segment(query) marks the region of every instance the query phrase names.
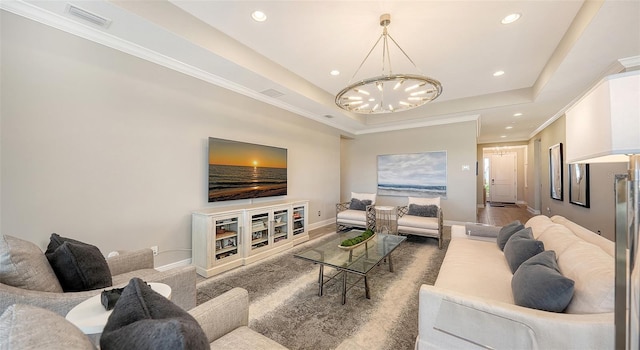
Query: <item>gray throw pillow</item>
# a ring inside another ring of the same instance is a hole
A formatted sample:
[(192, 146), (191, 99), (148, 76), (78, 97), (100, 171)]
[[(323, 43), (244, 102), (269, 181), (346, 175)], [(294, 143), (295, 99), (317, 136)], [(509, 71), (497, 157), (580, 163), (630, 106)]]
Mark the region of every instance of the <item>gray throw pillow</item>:
[(544, 246), (543, 242), (533, 239), (532, 228), (526, 228), (519, 231), (512, 235), (507, 242), (504, 248), (504, 254), (512, 273), (515, 273), (518, 268), (523, 262), (536, 255), (544, 251)]
[(504, 247), (510, 237), (515, 233), (523, 229), (524, 229), (524, 225), (521, 224), (519, 220), (510, 223), (506, 225), (501, 228), (498, 234), (497, 241), (498, 247), (502, 250), (504, 250)]
[(15, 304), (8, 307), (0, 317), (0, 339), (2, 339), (0, 348), (5, 349), (37, 349), (58, 350), (81, 349), (95, 349), (95, 347), (87, 336), (75, 326), (60, 315), (48, 310), (34, 306), (21, 304)]
[(521, 306), (547, 311), (556, 312), (563, 312), (571, 301), (574, 291), (574, 281), (562, 275), (557, 264), (555, 252), (551, 250), (541, 253), (529, 259), (522, 264), (513, 276), (511, 283), (515, 304)]
[(73, 239), (65, 238), (53, 233), (45, 255), (55, 273), (62, 288), (66, 292), (74, 292), (92, 290), (112, 286), (112, 278), (110, 270), (105, 258), (97, 247)]
[(148, 285), (138, 278), (133, 278), (125, 288), (115, 306), (103, 331), (100, 341), (101, 350), (120, 349), (164, 349), (168, 350), (191, 349), (209, 349), (210, 345), (204, 332), (195, 319), (180, 307), (153, 290)]
[(63, 291), (54, 272), (42, 251), (38, 246), (31, 242), (7, 235), (0, 234), (0, 283), (19, 288), (37, 291), (62, 293)]
[(427, 217), (437, 217), (438, 210), (438, 206), (434, 205), (424, 205), (410, 204), (408, 210), (407, 215)]
[(356, 210), (365, 211), (367, 206), (372, 204), (372, 200), (361, 200), (354, 198), (352, 198), (350, 204), (349, 209)]

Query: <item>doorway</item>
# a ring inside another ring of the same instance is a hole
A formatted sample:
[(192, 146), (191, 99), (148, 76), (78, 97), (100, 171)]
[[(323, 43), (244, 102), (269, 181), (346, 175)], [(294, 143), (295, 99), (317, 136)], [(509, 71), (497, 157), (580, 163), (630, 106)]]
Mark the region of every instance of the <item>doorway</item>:
[[(483, 148), (483, 166), (482, 181), (484, 196), (485, 197), (484, 204), (490, 204), (494, 206), (500, 203), (517, 203), (519, 195), (518, 183), (523, 180), (518, 178), (518, 162), (526, 161), (526, 146), (501, 146)], [(526, 186), (526, 176), (524, 180)], [(524, 157), (521, 161), (520, 156)]]

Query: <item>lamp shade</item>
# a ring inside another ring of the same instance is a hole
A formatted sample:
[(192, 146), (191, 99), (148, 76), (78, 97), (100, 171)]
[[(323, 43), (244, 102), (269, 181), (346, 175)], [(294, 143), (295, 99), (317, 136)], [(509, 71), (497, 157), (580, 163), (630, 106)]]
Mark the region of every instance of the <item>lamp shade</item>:
[(601, 81), (566, 112), (566, 153), (567, 163), (593, 163), (628, 162), (628, 154), (640, 154), (640, 71), (632, 71), (608, 76)]

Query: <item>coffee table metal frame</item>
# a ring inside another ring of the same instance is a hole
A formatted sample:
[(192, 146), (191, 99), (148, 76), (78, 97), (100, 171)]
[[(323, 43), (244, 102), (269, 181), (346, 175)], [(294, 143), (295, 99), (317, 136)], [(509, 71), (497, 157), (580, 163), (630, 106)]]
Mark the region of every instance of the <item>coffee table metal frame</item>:
[[(342, 304), (346, 304), (346, 292), (364, 279), (365, 297), (370, 300), (370, 293), (368, 275), (370, 271), (384, 261), (388, 259), (389, 269), (390, 273), (394, 271), (391, 253), (407, 238), (403, 236), (392, 235), (377, 233), (376, 237), (363, 245), (352, 250), (344, 250), (338, 247), (343, 240), (361, 235), (362, 231), (358, 230), (354, 230), (342, 234), (338, 234), (338, 237), (331, 240), (318, 246), (294, 255), (295, 257), (310, 261), (320, 265), (319, 270), (318, 283), (319, 289), (318, 296), (324, 295), (324, 285), (331, 281), (341, 277), (342, 281)], [(339, 272), (331, 276), (324, 276), (324, 269), (325, 265), (334, 268)], [(349, 273), (361, 276), (353, 283), (348, 286), (347, 277)]]

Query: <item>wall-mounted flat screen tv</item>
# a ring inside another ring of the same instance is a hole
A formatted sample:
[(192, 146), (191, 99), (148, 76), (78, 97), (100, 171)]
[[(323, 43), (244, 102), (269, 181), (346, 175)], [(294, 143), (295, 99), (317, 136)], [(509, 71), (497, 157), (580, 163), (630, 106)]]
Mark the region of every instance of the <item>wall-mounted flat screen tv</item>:
[(245, 199), (287, 195), (287, 149), (229, 140), (214, 138), (209, 138), (209, 171), (208, 202), (212, 202)]

